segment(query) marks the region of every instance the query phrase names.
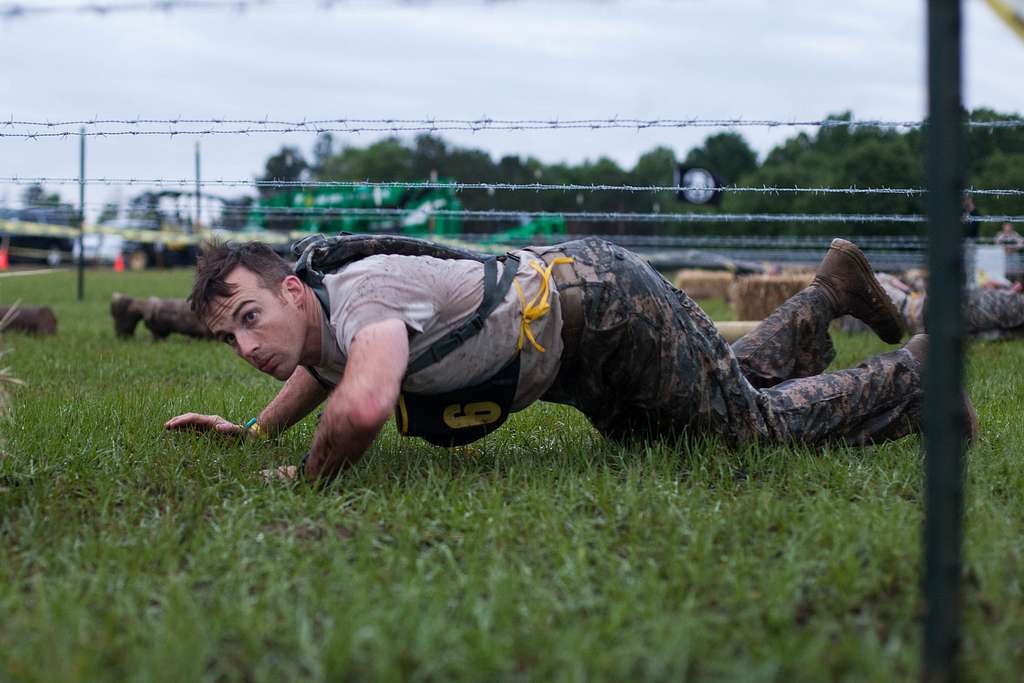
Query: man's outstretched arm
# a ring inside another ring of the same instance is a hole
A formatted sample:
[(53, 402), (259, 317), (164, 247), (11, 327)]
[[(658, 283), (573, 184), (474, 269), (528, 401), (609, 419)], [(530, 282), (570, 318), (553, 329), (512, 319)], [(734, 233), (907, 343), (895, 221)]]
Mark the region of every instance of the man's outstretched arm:
[[(294, 424), (307, 415), (327, 397), (327, 392), (304, 367), (297, 367), (276, 396), (261, 412), (257, 420), (261, 432), (267, 435), (278, 434)], [(243, 427), (220, 416), (187, 413), (173, 418), (165, 423), (165, 429), (190, 429), (198, 431), (214, 431), (231, 435), (238, 435), (246, 431)]]
[(394, 409), (408, 362), (409, 350), (407, 327), (401, 320), (387, 320), (366, 326), (358, 332), (352, 342), (344, 374), (340, 384), (329, 396), (306, 463), (305, 475), (309, 478), (331, 478), (343, 469), (355, 463), (370, 446)]

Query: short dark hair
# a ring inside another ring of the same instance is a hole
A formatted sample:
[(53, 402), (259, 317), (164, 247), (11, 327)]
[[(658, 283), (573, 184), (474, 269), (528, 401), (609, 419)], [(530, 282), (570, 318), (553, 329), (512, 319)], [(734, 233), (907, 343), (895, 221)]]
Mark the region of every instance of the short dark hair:
[(235, 243), (214, 241), (205, 243), (198, 258), (196, 274), (192, 291), (188, 299), (192, 311), (202, 320), (208, 311), (210, 303), (217, 298), (225, 298), (234, 294), (235, 288), (224, 280), (236, 267), (242, 266), (254, 273), (266, 289), (275, 290), (285, 278), (292, 274), (292, 270), (288, 263), (267, 244), (260, 242)]

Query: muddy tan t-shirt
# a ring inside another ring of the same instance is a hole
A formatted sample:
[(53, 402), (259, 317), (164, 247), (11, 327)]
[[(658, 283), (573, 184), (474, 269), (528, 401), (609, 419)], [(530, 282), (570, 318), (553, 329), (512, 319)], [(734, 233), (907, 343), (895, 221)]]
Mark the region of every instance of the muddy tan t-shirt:
[[(330, 299), (330, 318), (323, 327), (324, 355), (318, 371), (334, 384), (339, 381), (353, 340), (365, 326), (388, 319), (402, 320), (410, 333), (410, 362), (475, 313), (483, 298), (483, 264), (472, 260), (451, 260), (422, 256), (377, 255), (354, 262), (323, 280)], [(522, 307), (515, 284), (486, 320), (483, 329), (439, 362), (403, 379), (402, 391), (430, 394), (449, 391), (486, 381), (515, 357), (520, 336)], [(542, 317), (530, 323), (530, 330), (545, 352), (541, 352), (524, 338), (519, 382), (512, 410), (520, 410), (539, 398), (551, 386), (557, 374), (563, 346), (561, 335), (562, 318), (554, 280), (550, 281), (550, 310)], [(520, 261), (516, 278), (528, 303), (541, 291), (543, 276), (529, 264), (531, 260), (545, 268), (546, 264), (529, 251), (517, 251)], [(499, 276), (505, 265), (498, 263)]]

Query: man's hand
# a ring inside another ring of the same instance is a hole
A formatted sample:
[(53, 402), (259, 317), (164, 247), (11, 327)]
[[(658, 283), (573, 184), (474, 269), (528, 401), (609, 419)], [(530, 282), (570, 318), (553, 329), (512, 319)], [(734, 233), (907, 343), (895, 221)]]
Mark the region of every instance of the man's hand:
[(172, 418), (165, 423), (164, 428), (170, 430), (189, 430), (201, 432), (211, 431), (232, 436), (240, 436), (247, 430), (241, 426), (216, 415), (206, 415), (194, 413), (188, 413)]

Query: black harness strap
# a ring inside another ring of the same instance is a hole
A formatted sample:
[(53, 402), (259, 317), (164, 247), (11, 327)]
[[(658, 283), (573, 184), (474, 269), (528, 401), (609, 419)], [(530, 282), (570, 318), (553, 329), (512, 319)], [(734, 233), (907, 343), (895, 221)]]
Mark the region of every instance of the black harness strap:
[[(519, 266), (519, 258), (512, 254), (505, 254), (504, 267), (500, 280), (497, 275), (497, 267), (498, 257), (488, 257), (483, 261), (484, 271), (484, 294), (480, 305), (473, 315), (459, 326), (451, 331), (409, 363), (406, 373), (412, 374), (438, 362), (458, 348), (469, 339), (477, 335), (483, 328), (485, 320), (503, 300), (511, 286)], [(323, 283), (322, 275), (317, 278), (305, 262), (298, 274), (313, 290), (326, 316), (330, 318), (329, 298)], [(314, 379), (325, 389), (329, 391), (335, 387), (326, 380), (311, 366), (304, 366)]]
[[(315, 284), (307, 283), (313, 291), (322, 309), (329, 320), (330, 316), (329, 302), (327, 292), (323, 285), (322, 278)], [(327, 381), (313, 366), (303, 366), (322, 388), (329, 392), (333, 390), (336, 385)]]
[(497, 258), (493, 257), (484, 261), (484, 294), (480, 305), (475, 313), (458, 327), (454, 329), (409, 363), (406, 374), (413, 374), (440, 361), (482, 330), (486, 319), (501, 302), (507, 293), (518, 270), (519, 258), (509, 253), (500, 280), (497, 275)]
[(303, 366), (322, 388), (329, 392), (333, 390), (336, 385), (327, 381), (313, 366)]

